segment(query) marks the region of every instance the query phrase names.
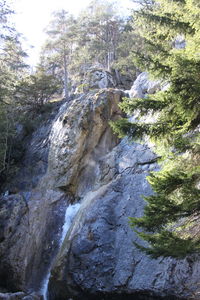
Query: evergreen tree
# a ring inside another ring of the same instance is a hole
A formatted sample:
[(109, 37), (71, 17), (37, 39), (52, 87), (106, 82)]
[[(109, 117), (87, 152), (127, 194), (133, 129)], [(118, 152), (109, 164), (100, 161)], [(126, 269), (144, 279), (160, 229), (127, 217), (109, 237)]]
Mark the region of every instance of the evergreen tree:
[(20, 39), (20, 34), (16, 34), (12, 37), (11, 37), (5, 41), (3, 47), (2, 45), (2, 50), (1, 61), (4, 62), (17, 77), (17, 78), (22, 77), (24, 73), (28, 70), (29, 66), (26, 64), (25, 60), (28, 56), (26, 52), (23, 50), (22, 45)]
[(56, 77), (48, 73), (39, 65), (35, 73), (30, 75), (28, 74), (18, 81), (15, 92), (15, 100), (21, 110), (25, 111), (25, 114), (32, 112), (33, 114), (40, 113), (43, 107), (52, 97), (55, 94), (60, 90), (61, 83)]
[[(162, 157), (162, 171), (155, 173), (151, 173), (148, 179), (154, 191), (154, 195), (144, 198), (147, 202), (143, 217), (130, 219), (131, 225), (141, 238), (148, 242), (148, 246), (136, 245), (142, 250), (154, 257), (163, 256), (183, 257), (191, 253), (200, 252), (200, 236), (197, 222), (200, 210), (200, 137), (199, 133), (200, 113), (199, 105), (200, 99), (199, 69), (200, 65), (200, 23), (199, 19), (200, 9), (199, 0), (157, 0), (150, 5), (145, 6), (136, 13), (137, 29), (143, 41), (142, 51), (134, 53), (134, 59), (140, 69), (147, 70), (153, 77), (167, 81), (170, 85), (167, 90), (159, 92), (144, 99), (125, 99), (121, 106), (124, 111), (130, 114), (139, 109), (142, 116), (151, 111), (158, 113), (155, 122), (141, 122), (130, 123), (127, 119), (123, 119), (112, 125), (117, 133), (121, 136), (127, 135), (134, 138), (140, 138), (146, 134), (156, 143), (158, 152)], [(185, 45), (179, 43), (180, 39), (185, 40)]]
[(54, 13), (54, 18), (50, 23), (46, 32), (47, 32), (48, 38), (42, 52), (43, 59), (45, 59), (46, 67), (50, 71), (52, 75), (56, 75), (58, 78), (63, 80), (64, 92), (64, 97), (67, 99), (69, 95), (69, 65), (71, 62), (72, 57), (75, 46), (75, 42), (76, 34), (75, 35), (76, 26), (75, 28), (76, 23), (74, 17), (63, 10)]
[(0, 130), (1, 134), (0, 137), (0, 175), (8, 169), (10, 152), (11, 150), (13, 137), (15, 133), (14, 123), (15, 115), (15, 106), (14, 101), (15, 85), (21, 73), (25, 66), (21, 58), (25, 55), (22, 50), (20, 42), (19, 37), (14, 29), (9, 24), (9, 18), (13, 12), (7, 5), (6, 1), (0, 1), (0, 29), (1, 33), (0, 38), (0, 52), (1, 56), (0, 59)]
[(9, 39), (11, 36), (13, 32), (15, 32), (14, 28), (10, 25), (9, 21), (10, 17), (14, 12), (9, 6), (6, 2), (5, 0), (0, 0), (0, 46), (4, 43), (5, 39)]
[(65, 91), (68, 85), (68, 91), (72, 88), (71, 82), (76, 82), (81, 83), (88, 68), (95, 65), (99, 65), (108, 70), (118, 69), (124, 73), (130, 63), (130, 69), (135, 74), (135, 68), (130, 61), (130, 49), (134, 43), (134, 39), (128, 32), (129, 25), (127, 25), (128, 21), (120, 16), (119, 12), (113, 3), (105, 0), (96, 0), (91, 2), (89, 6), (83, 11), (80, 14), (76, 19), (64, 11), (54, 13), (54, 17), (47, 28), (47, 33), (48, 37), (42, 51), (41, 57), (41, 61), (44, 67), (50, 74), (65, 82)]
[(117, 51), (125, 24), (125, 22), (122, 17), (121, 18), (118, 11), (115, 7), (114, 3), (100, 0), (92, 1), (86, 10), (82, 12), (78, 19), (79, 29), (79, 42), (82, 48), (80, 48), (81, 52), (83, 47), (86, 50), (87, 60), (89, 64), (99, 63), (109, 70), (110, 70), (113, 64), (118, 58), (118, 51)]
[(134, 26), (134, 21), (133, 17), (128, 17), (124, 22), (122, 29), (120, 33), (119, 40), (116, 51), (117, 55), (116, 60), (112, 63), (112, 68), (117, 71), (122, 75), (126, 77), (130, 77), (131, 83), (136, 77), (136, 73), (138, 73), (138, 70), (133, 59), (133, 50), (139, 52), (142, 46), (142, 40)]

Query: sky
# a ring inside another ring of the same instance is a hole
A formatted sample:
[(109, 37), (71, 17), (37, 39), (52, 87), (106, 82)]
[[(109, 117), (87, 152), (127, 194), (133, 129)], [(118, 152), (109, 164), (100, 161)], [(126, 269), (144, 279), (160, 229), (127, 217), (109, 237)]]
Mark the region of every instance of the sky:
[[(91, 0), (10, 0), (11, 5), (14, 9), (16, 13), (14, 17), (14, 22), (16, 26), (17, 31), (23, 34), (25, 38), (24, 45), (30, 57), (29, 59), (29, 63), (34, 66), (37, 62), (39, 57), (40, 48), (45, 40), (45, 35), (44, 30), (48, 24), (51, 19), (51, 15), (54, 10), (64, 9), (77, 16), (79, 12), (86, 7), (87, 7)], [(124, 11), (127, 9), (133, 8), (133, 3), (129, 0), (115, 0), (118, 4)]]

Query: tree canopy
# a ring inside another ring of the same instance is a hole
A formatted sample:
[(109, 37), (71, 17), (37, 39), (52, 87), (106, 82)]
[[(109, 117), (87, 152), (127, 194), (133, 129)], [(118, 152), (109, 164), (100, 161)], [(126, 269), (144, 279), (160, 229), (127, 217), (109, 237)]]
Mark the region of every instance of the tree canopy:
[(66, 11), (62, 10), (54, 13), (52, 20), (46, 28), (47, 38), (41, 53), (41, 58), (46, 69), (63, 81), (65, 93), (69, 92), (72, 87), (72, 81), (76, 82), (78, 78), (83, 80), (84, 75), (91, 66), (98, 65), (110, 71), (114, 69), (126, 71), (128, 67), (131, 73), (135, 74), (135, 66), (129, 57), (133, 46), (135, 37), (129, 32), (131, 20), (120, 15), (119, 11), (116, 7), (114, 3), (104, 0), (95, 0), (90, 3), (88, 7), (84, 10), (76, 17), (71, 15)]

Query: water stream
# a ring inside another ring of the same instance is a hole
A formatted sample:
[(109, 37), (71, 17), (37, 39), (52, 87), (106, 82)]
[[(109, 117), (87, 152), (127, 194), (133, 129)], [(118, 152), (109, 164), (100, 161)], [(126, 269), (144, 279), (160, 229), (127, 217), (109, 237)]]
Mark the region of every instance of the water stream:
[[(80, 203), (75, 203), (77, 204), (69, 205), (66, 210), (64, 224), (63, 224), (61, 237), (59, 241), (59, 250), (65, 238), (71, 225), (73, 220), (77, 213), (80, 207)], [(43, 281), (42, 288), (41, 286), (40, 292), (43, 297), (44, 300), (48, 300), (48, 285), (51, 273), (51, 267), (53, 263), (54, 262), (52, 262)]]

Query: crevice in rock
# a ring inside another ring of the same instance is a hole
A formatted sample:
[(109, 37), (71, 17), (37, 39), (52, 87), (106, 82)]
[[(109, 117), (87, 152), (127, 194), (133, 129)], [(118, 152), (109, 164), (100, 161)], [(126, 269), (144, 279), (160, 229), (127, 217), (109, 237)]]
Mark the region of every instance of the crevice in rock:
[(160, 157), (161, 156), (157, 157), (151, 160), (143, 162), (137, 162), (138, 167), (139, 166), (142, 165), (143, 166), (144, 165), (148, 165), (156, 163), (158, 160), (158, 159), (162, 158)]

